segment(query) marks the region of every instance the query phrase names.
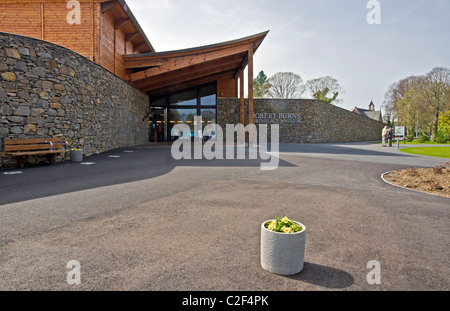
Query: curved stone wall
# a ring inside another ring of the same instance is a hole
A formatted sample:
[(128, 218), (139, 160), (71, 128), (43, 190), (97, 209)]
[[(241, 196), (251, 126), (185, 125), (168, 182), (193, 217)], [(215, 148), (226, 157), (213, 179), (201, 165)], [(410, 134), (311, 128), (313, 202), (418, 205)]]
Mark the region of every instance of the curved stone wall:
[[(121, 79), (90, 60), (66, 48), (50, 43), (27, 37), (0, 32), (0, 157), (3, 149), (3, 139), (8, 138), (34, 138), (63, 136), (72, 139), (74, 147), (83, 148), (85, 156), (117, 148), (141, 144), (148, 141), (148, 97)], [(0, 165), (9, 161), (3, 156)]]
[[(381, 140), (381, 132), (384, 124), (333, 105), (325, 103), (320, 101), (307, 99), (254, 99), (254, 123), (259, 124), (276, 123), (280, 124), (280, 142), (285, 143), (325, 143), (366, 141)], [(235, 124), (239, 123), (239, 109), (240, 103), (239, 99), (233, 98), (218, 98), (218, 105), (217, 114), (218, 124), (225, 128), (226, 124)], [(245, 99), (245, 111), (248, 112), (248, 101)], [(246, 117), (245, 124), (249, 123)]]

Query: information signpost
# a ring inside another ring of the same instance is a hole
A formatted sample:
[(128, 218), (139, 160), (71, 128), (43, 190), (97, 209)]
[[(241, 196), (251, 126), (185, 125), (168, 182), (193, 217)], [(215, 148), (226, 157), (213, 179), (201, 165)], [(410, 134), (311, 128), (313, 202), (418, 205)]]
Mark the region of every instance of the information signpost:
[(399, 149), (399, 147), (400, 137), (405, 138), (405, 127), (403, 126), (395, 126), (394, 131), (394, 135), (397, 139), (397, 149)]

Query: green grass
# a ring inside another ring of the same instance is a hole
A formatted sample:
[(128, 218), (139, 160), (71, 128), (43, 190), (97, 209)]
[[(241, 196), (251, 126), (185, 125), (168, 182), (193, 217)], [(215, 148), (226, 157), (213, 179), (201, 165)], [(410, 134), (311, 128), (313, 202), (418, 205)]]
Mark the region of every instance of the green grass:
[(406, 148), (400, 149), (400, 151), (412, 154), (430, 156), (435, 157), (450, 158), (450, 147), (417, 147), (415, 148)]
[[(434, 142), (428, 141), (421, 143), (420, 143), (416, 140), (411, 141), (413, 142), (407, 142), (406, 140), (406, 145), (410, 144), (419, 145), (450, 145), (450, 142), (444, 143), (446, 144), (441, 144)], [(383, 143), (380, 141), (376, 141), (378, 142), (370, 142), (373, 144), (379, 144)], [(397, 144), (397, 140), (396, 139), (392, 141), (392, 144), (395, 145)], [(405, 142), (402, 140), (400, 140), (400, 145), (405, 145)]]

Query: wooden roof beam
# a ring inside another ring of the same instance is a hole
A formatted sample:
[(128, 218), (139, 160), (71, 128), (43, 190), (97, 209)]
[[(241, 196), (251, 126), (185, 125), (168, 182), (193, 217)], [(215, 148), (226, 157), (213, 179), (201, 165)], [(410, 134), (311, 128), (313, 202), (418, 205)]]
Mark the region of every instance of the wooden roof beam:
[(193, 66), (186, 69), (181, 70), (174, 72), (162, 74), (133, 84), (136, 88), (140, 89), (144, 88), (149, 85), (153, 85), (158, 88), (162, 87), (166, 85), (175, 84), (183, 81), (208, 75), (225, 71), (234, 70), (239, 65), (239, 61), (233, 60), (229, 60), (218, 63), (211, 64), (207, 66)]
[[(248, 44), (244, 45), (231, 47), (223, 47), (219, 49), (211, 51), (212, 50), (204, 51), (199, 50), (197, 53), (189, 53), (185, 55), (174, 54), (168, 53), (143, 53), (142, 55), (138, 54), (124, 55), (125, 62), (128, 68), (132, 68), (149, 67), (153, 63), (160, 60), (175, 61), (179, 63), (183, 61), (191, 62), (195, 62), (196, 58), (200, 57), (198, 61), (207, 61), (209, 56), (220, 57), (247, 51), (252, 48), (250, 47), (253, 45)], [(148, 62), (149, 64), (145, 63)]]
[(125, 38), (125, 42), (128, 42), (132, 40), (138, 36), (139, 34), (139, 32), (134, 32), (132, 33), (126, 34)]
[(110, 1), (101, 3), (101, 13), (105, 13), (119, 3), (115, 0), (112, 1)]
[(222, 78), (231, 77), (234, 75), (234, 70), (229, 70), (229, 71), (218, 73), (213, 74), (199, 78), (178, 83), (161, 88), (155, 88), (149, 87), (146, 89), (141, 90), (151, 96), (155, 96), (162, 95), (174, 92), (207, 83), (216, 81)]
[(240, 76), (240, 72), (244, 70), (248, 63), (249, 56), (249, 52), (248, 50), (244, 59), (239, 67), (236, 72), (234, 77), (237, 78)]
[(191, 55), (197, 55), (200, 53), (204, 53), (208, 52), (215, 51), (226, 48), (247, 46), (247, 49), (252, 49), (256, 51), (255, 45), (259, 45), (267, 34), (268, 31), (262, 33), (244, 38), (226, 42), (199, 47), (173, 51), (144, 53), (140, 55), (126, 55), (130, 58), (139, 59), (139, 60), (151, 58), (174, 57), (181, 57)]
[[(144, 79), (158, 74), (188, 67), (193, 65), (202, 63), (214, 60), (223, 58), (229, 56), (241, 54), (243, 52), (247, 51), (247, 48), (238, 48), (226, 49), (197, 55), (174, 58), (166, 58), (167, 62), (165, 64), (157, 65), (159, 67), (148, 69), (131, 74), (128, 77), (129, 81), (136, 81)], [(145, 67), (156, 66), (150, 62), (140, 61), (141, 65), (145, 64)], [(128, 61), (125, 59), (125, 68), (127, 69), (132, 68)]]
[(166, 59), (153, 59), (155, 60), (139, 61), (134, 61), (130, 63), (125, 60), (125, 64), (124, 68), (127, 69), (131, 69), (147, 67), (153, 67), (160, 66), (167, 63), (169, 61)]
[(135, 45), (133, 50), (136, 52), (137, 51), (141, 48), (143, 47), (147, 47), (147, 44), (144, 42), (141, 43), (136, 45)]
[(131, 19), (129, 18), (125, 18), (127, 19), (123, 19), (116, 22), (114, 26), (115, 29), (118, 30), (125, 26), (127, 23), (131, 21)]

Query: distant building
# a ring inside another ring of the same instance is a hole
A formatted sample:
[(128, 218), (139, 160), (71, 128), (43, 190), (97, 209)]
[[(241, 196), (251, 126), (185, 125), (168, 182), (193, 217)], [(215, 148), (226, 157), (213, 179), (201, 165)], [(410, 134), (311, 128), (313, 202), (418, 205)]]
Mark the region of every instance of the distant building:
[(355, 107), (353, 111), (354, 112), (361, 115), (377, 121), (382, 122), (382, 115), (381, 111), (375, 111), (375, 106), (373, 102), (371, 101), (369, 105), (369, 110)]

